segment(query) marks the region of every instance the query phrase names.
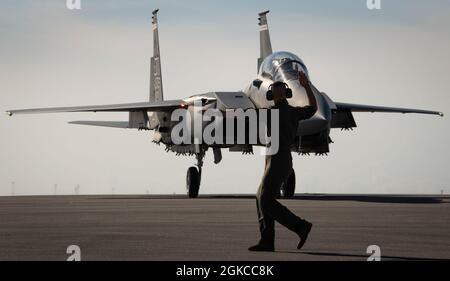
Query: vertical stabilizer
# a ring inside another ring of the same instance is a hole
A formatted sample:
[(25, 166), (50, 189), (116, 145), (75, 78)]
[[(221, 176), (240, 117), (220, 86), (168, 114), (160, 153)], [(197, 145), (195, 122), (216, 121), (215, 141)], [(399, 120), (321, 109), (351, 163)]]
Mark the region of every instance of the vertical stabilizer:
[(272, 54), (272, 48), (271, 44), (270, 37), (267, 20), (267, 15), (269, 12), (268, 10), (263, 12), (259, 13), (259, 19), (258, 17), (260, 29), (260, 56), (258, 59), (258, 70), (263, 60), (268, 56)]
[(150, 102), (159, 101), (163, 101), (163, 90), (162, 81), (161, 66), (160, 53), (159, 42), (158, 27), (157, 14), (159, 10), (157, 9), (152, 12), (153, 45), (153, 56), (150, 61)]

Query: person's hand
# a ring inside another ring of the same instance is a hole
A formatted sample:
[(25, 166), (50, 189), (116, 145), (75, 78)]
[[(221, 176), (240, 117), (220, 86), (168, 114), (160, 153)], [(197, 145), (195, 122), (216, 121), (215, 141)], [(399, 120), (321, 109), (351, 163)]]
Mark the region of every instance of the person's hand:
[(305, 73), (306, 72), (300, 71), (299, 74), (299, 81), (301, 85), (305, 88), (308, 86), (309, 82), (309, 81)]

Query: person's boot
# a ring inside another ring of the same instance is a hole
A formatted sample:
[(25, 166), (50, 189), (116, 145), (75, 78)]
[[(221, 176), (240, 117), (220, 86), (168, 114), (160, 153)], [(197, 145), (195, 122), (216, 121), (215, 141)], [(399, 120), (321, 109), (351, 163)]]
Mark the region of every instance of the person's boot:
[(249, 251), (264, 251), (273, 252), (274, 250), (274, 243), (271, 243), (260, 241), (255, 245), (248, 248)]
[(309, 222), (305, 220), (303, 220), (302, 224), (297, 232), (298, 235), (300, 239), (299, 243), (298, 241), (297, 249), (301, 249), (304, 245), (305, 244), (312, 227), (312, 223)]

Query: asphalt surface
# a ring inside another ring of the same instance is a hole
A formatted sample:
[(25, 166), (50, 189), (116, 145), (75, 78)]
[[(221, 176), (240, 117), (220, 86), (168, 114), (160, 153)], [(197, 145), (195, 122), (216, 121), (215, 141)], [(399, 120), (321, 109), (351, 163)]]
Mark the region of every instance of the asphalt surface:
[(256, 218), (255, 199), (251, 196), (205, 196), (194, 200), (179, 196), (70, 196), (0, 197), (0, 260), (65, 260), (68, 256), (65, 251), (69, 245), (77, 245), (81, 248), (81, 260), (366, 260), (369, 255), (366, 251), (369, 245), (377, 245), (381, 248), (381, 260), (421, 260), (450, 259), (450, 197), (440, 196), (374, 196), (352, 195), (299, 195), (292, 199), (280, 201), (297, 214), (314, 223), (310, 238), (302, 251), (296, 250), (297, 236), (277, 224), (276, 229), (276, 253), (255, 253), (247, 251), (247, 247), (257, 242), (259, 236)]

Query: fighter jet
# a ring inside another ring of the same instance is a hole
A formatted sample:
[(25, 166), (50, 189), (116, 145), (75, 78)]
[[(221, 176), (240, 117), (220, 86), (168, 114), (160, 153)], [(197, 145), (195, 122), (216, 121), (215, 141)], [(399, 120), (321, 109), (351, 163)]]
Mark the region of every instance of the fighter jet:
[[(273, 105), (273, 101), (268, 100), (267, 95), (270, 85), (276, 81), (281, 81), (286, 83), (292, 91), (292, 97), (287, 100), (290, 105), (300, 107), (306, 106), (308, 102), (305, 89), (299, 84), (299, 72), (303, 71), (309, 79), (308, 68), (301, 58), (292, 53), (283, 51), (273, 52), (269, 32), (267, 18), (268, 11), (259, 13), (260, 50), (260, 56), (257, 61), (258, 73), (245, 89), (234, 92), (228, 92), (218, 91), (194, 95), (187, 98), (174, 100), (164, 100), (161, 70), (161, 62), (158, 29), (157, 10), (152, 11), (153, 45), (153, 55), (150, 61), (150, 87), (149, 100), (145, 102), (118, 104), (10, 110), (6, 111), (8, 115), (36, 113), (77, 112), (129, 112), (128, 121), (121, 122), (113, 121), (78, 121), (68, 122), (74, 124), (145, 130), (154, 130), (153, 142), (165, 145), (166, 150), (181, 155), (192, 155), (196, 157), (196, 166), (188, 167), (186, 179), (186, 189), (189, 197), (194, 198), (198, 196), (205, 153), (210, 147), (213, 152), (215, 164), (220, 162), (222, 158), (221, 149), (240, 152), (244, 154), (253, 152), (253, 145), (245, 144), (215, 144), (209, 145), (204, 143), (184, 144), (175, 144), (171, 136), (171, 131), (177, 123), (172, 120), (171, 115), (176, 109), (183, 108), (191, 111), (193, 106), (200, 103), (202, 110), (206, 108), (214, 108), (222, 111), (240, 109), (244, 110), (253, 109), (269, 108)], [(331, 128), (339, 128), (343, 130), (351, 130), (357, 126), (352, 112), (379, 112), (427, 114), (444, 116), (441, 112), (425, 110), (356, 104), (336, 102), (312, 85), (313, 92), (317, 101), (318, 109), (314, 116), (307, 120), (300, 121), (296, 133), (297, 141), (291, 150), (300, 154), (326, 155), (329, 151), (329, 144), (333, 142), (330, 137)], [(287, 198), (294, 195), (295, 189), (295, 172), (280, 188), (280, 195)], [(202, 123), (203, 128), (208, 124)]]

